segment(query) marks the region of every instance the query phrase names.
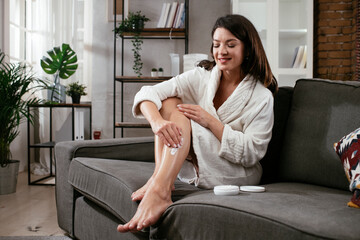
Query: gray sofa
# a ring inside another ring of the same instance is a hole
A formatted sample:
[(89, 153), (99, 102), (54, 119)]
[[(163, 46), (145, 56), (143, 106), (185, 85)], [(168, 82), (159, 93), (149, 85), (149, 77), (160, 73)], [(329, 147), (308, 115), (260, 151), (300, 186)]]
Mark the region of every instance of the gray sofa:
[(266, 187), (266, 193), (241, 193), (235, 196), (217, 196), (210, 190), (204, 190), (176, 181), (173, 196), (174, 203), (165, 212), (157, 224), (142, 232), (121, 234), (116, 231), (117, 224), (129, 221), (137, 209), (137, 203), (131, 201), (130, 194), (143, 185), (151, 175), (154, 166), (153, 137), (66, 142), (58, 143), (55, 148), (56, 166), (56, 198), (59, 226), (75, 238), (87, 240), (96, 239), (260, 239), (360, 239), (360, 210), (346, 206), (352, 195), (348, 188), (348, 183), (340, 160), (333, 149), (333, 144), (360, 126), (360, 82), (329, 81), (316, 79), (300, 79), (294, 88), (281, 88), (275, 98), (275, 122), (272, 139), (266, 156), (261, 160), (264, 170), (262, 185)]

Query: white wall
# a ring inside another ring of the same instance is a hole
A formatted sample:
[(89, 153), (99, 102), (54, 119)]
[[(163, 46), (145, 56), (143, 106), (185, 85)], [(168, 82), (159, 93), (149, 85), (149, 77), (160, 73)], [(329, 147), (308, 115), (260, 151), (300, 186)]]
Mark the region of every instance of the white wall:
[(0, 49), (3, 50), (3, 44), (4, 38), (3, 40), (4, 35), (4, 31), (3, 28), (4, 30), (3, 24), (4, 26), (4, 10), (3, 3), (4, 5), (3, 1), (5, 0), (0, 0)]
[[(102, 134), (103, 138), (112, 138), (113, 134), (113, 36), (112, 31), (113, 27), (113, 23), (107, 21), (106, 10), (106, 6), (103, 0), (93, 0), (93, 36), (92, 40), (93, 56), (92, 55), (93, 63), (92, 103), (93, 109), (93, 128), (102, 128)], [(211, 30), (217, 18), (230, 13), (230, 0), (225, 1), (211, 0), (190, 0), (189, 45), (189, 53), (210, 53), (211, 39)], [(184, 52), (184, 40), (145, 40), (143, 45), (141, 54), (144, 64), (142, 72), (145, 76), (150, 74), (151, 67), (163, 67), (165, 75), (170, 75), (170, 61), (169, 52), (180, 53), (181, 59)], [(152, 20), (146, 26), (156, 26), (163, 2), (172, 2), (172, 0), (153, 0), (149, 1), (139, 0), (131, 0), (129, 8), (131, 12), (140, 11)], [(130, 112), (134, 94), (139, 90), (141, 84), (128, 84), (126, 87), (125, 104), (124, 109), (125, 113), (125, 120), (132, 120), (132, 116)], [(134, 75), (132, 68), (133, 59), (130, 40), (125, 40), (125, 64), (124, 75)], [(121, 60), (121, 41), (117, 40), (117, 75), (121, 74), (120, 68)], [(132, 136), (140, 134), (144, 134), (144, 131), (132, 130), (127, 129), (125, 136)], [(150, 131), (145, 131), (148, 135)], [(118, 84), (118, 89), (120, 88), (120, 84)], [(118, 102), (117, 106), (121, 106)]]

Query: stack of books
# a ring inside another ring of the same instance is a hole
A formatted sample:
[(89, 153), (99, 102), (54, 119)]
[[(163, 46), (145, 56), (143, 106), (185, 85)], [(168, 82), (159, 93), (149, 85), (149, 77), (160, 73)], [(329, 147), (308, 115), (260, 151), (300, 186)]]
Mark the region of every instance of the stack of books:
[(296, 47), (292, 63), (292, 68), (304, 68), (306, 67), (307, 57), (307, 47), (306, 45), (302, 45), (297, 47)]
[(172, 3), (163, 3), (163, 4), (160, 17), (157, 26), (159, 28), (184, 28), (185, 20), (185, 3), (174, 2)]

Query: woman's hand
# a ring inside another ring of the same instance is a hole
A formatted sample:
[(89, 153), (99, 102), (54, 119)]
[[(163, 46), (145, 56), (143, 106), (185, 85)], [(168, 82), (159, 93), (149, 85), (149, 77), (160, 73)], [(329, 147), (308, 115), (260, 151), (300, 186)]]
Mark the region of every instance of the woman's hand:
[(210, 114), (201, 107), (199, 105), (187, 104), (180, 104), (176, 107), (178, 107), (179, 111), (183, 113), (185, 116), (201, 125), (202, 126), (206, 128), (210, 128), (209, 127), (210, 122), (214, 119)]
[(169, 147), (179, 148), (182, 144), (181, 139), (181, 134), (182, 136), (181, 129), (173, 122), (162, 119), (158, 119), (160, 120), (155, 121), (151, 124), (152, 130), (156, 136), (157, 134), (161, 140), (161, 141)]
[(217, 138), (221, 143), (224, 126), (221, 122), (206, 111), (201, 107), (199, 105), (187, 104), (180, 104), (176, 107), (178, 107), (179, 111), (183, 113), (185, 116), (201, 125), (202, 126), (209, 129)]

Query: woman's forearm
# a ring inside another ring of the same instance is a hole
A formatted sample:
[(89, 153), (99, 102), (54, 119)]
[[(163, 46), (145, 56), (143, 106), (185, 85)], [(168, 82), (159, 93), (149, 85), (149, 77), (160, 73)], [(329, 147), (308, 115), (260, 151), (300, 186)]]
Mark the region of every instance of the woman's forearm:
[(213, 133), (220, 142), (222, 141), (222, 137), (224, 129), (224, 127), (223, 123), (218, 120), (214, 118), (213, 120), (209, 121), (208, 125), (208, 129)]
[(154, 103), (150, 101), (144, 101), (140, 103), (140, 110), (141, 112), (151, 125), (155, 122), (161, 119), (163, 119), (159, 111)]

